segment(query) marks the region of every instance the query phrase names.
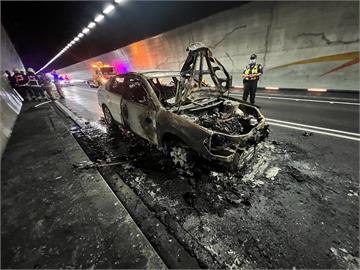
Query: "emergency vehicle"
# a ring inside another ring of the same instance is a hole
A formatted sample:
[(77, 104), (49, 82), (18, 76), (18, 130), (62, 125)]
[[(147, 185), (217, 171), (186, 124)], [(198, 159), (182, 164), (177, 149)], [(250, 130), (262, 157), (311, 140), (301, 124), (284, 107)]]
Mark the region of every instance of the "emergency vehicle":
[(97, 62), (91, 66), (92, 72), (92, 80), (88, 81), (89, 86), (95, 88), (97, 88), (102, 85), (106, 83), (110, 77), (116, 75), (115, 68), (109, 64), (105, 64), (100, 61)]

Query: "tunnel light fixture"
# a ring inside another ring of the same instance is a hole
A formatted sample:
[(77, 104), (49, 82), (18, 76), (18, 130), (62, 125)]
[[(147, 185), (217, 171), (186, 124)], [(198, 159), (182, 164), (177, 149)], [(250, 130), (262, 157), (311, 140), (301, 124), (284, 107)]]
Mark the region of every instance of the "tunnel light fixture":
[[(92, 20), (87, 26), (87, 27), (83, 28), (82, 32), (80, 33), (72, 40), (46, 64), (35, 73), (37, 73), (41, 71), (47, 67), (65, 52), (72, 46), (88, 33), (90, 32), (90, 30), (96, 26), (96, 23), (98, 23), (104, 20), (106, 14), (108, 14), (114, 10), (115, 6), (113, 4), (110, 4), (106, 5), (102, 12), (102, 13), (96, 15), (93, 22)], [(119, 4), (124, 2), (124, 0), (114, 0), (114, 4), (115, 3)]]
[(94, 20), (96, 21), (94, 22), (99, 22), (103, 20), (105, 16), (101, 14), (100, 14), (96, 16)]
[(89, 33), (90, 31), (90, 29), (88, 28), (83, 28), (82, 33), (85, 34)]
[(270, 87), (265, 87), (266, 90), (279, 90), (279, 87), (274, 87), (268, 86)]
[(96, 25), (96, 23), (92, 22), (90, 22), (87, 27), (90, 29), (94, 28)]
[(317, 88), (308, 88), (308, 91), (315, 92), (327, 92), (327, 89)]
[(115, 6), (114, 8), (114, 5), (110, 4), (111, 5), (106, 6), (104, 10), (103, 11), (104, 14), (108, 14), (109, 13), (113, 10), (114, 10)]

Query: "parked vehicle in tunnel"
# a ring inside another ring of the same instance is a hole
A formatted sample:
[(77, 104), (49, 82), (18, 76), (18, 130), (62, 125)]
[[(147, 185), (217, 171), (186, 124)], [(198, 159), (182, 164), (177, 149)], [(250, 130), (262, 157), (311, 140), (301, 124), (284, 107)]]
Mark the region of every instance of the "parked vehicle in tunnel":
[[(120, 124), (146, 140), (161, 147), (172, 159), (174, 163), (186, 168), (194, 155), (199, 155), (208, 160), (215, 161), (232, 168), (242, 167), (253, 155), (253, 148), (268, 135), (266, 120), (257, 107), (230, 97), (225, 92), (230, 87), (231, 79), (222, 65), (209, 54), (207, 47), (190, 51), (189, 56), (181, 72), (161, 71), (153, 71), (137, 73), (133, 72), (115, 76), (98, 90), (98, 102), (104, 113), (105, 121), (112, 126)], [(195, 67), (200, 59), (201, 69), (196, 71)], [(202, 69), (202, 63), (208, 63), (207, 71)]]

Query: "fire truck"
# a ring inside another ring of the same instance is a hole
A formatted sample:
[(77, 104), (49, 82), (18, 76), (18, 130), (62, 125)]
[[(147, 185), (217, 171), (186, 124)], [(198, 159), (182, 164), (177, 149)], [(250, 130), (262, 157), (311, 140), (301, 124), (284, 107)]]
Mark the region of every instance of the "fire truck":
[(98, 61), (91, 66), (92, 72), (92, 80), (88, 81), (89, 86), (93, 88), (97, 88), (102, 85), (106, 83), (110, 77), (116, 75), (115, 68), (112, 66), (104, 63), (100, 61)]

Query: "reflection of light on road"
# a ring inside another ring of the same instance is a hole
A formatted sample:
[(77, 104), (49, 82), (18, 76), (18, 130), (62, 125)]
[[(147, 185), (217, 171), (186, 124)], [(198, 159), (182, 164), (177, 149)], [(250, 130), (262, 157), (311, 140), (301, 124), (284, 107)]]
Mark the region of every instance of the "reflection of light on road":
[(98, 104), (97, 99), (97, 91), (90, 89), (82, 87), (67, 87), (65, 91), (66, 98), (65, 103), (72, 109), (82, 116), (91, 121), (95, 121), (100, 119), (103, 115), (102, 111)]
[(102, 123), (96, 122), (90, 122), (90, 125), (94, 128), (101, 131), (101, 132), (106, 133), (107, 133), (107, 129), (106, 126), (101, 124)]

